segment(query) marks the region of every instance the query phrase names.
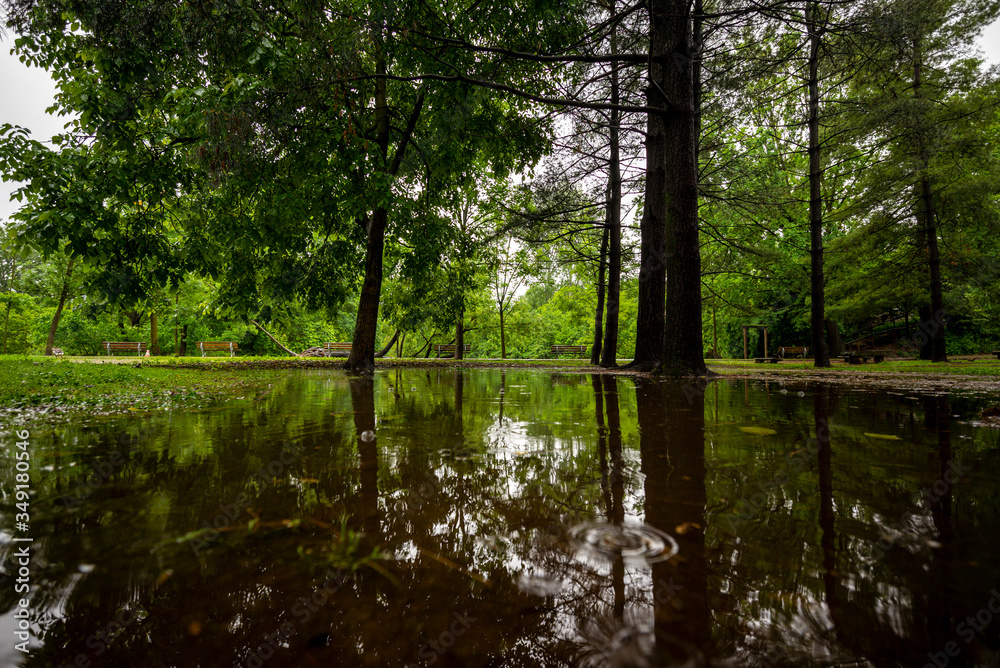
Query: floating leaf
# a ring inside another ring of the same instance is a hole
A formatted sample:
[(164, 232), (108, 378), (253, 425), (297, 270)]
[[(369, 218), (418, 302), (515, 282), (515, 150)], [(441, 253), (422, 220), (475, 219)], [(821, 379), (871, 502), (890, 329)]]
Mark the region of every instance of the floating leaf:
[(880, 434), (874, 433), (864, 433), (864, 435), (874, 439), (887, 440), (894, 440), (892, 441), (902, 440), (901, 438), (895, 435)]
[(761, 427), (757, 427), (753, 426), (751, 427), (738, 427), (742, 432), (756, 435), (761, 436), (765, 436), (774, 435), (778, 432), (772, 429)]

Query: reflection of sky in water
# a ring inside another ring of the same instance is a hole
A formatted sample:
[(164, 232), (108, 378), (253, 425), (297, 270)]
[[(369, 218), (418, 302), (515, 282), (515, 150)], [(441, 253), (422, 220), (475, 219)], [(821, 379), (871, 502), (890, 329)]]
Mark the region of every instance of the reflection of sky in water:
[[(704, 655), (746, 663), (771, 661), (776, 647), (788, 666), (858, 661), (903, 666), (955, 637), (948, 621), (976, 612), (990, 598), (983, 583), (997, 579), (997, 433), (973, 429), (951, 415), (969, 416), (982, 400), (791, 387), (715, 381), (700, 399), (664, 383), (639, 388), (628, 377), (597, 384), (602, 402), (598, 417), (591, 377), (524, 372), (417, 370), (379, 373), (367, 394), (338, 373), (283, 374), (267, 397), (200, 412), (134, 416), (36, 432), (36, 516), (35, 600), (57, 620), (35, 666), (74, 657), (82, 638), (107, 624), (123, 606), (144, 606), (150, 616), (114, 639), (106, 660), (167, 666), (171, 649), (182, 646), (191, 658), (233, 664), (286, 620), (297, 629), (267, 665), (310, 665), (336, 655), (359, 665), (406, 664), (442, 632), (455, 611), (479, 619), (438, 658), (473, 665), (502, 655), (514, 665), (684, 665), (678, 658)], [(340, 523), (362, 534), (359, 551), (380, 545), (392, 559), (381, 563), (387, 575), (365, 566), (305, 622), (290, 613), (298, 599), (312, 591)], [(52, 502), (115, 446), (126, 454), (127, 465), (72, 512)], [(256, 526), (242, 509), (213, 546), (194, 554), (188, 536), (241, 493), (250, 493)], [(622, 540), (626, 550), (648, 550), (660, 532), (679, 543), (680, 557), (659, 563), (617, 558), (609, 522), (635, 529)], [(919, 497), (951, 456), (973, 464), (942, 505)], [(249, 484), (290, 442), (303, 452), (278, 473)], [(828, 417), (832, 443), (825, 461), (812, 448), (817, 418)], [(0, 659), (20, 661), (4, 628)], [(610, 548), (603, 557), (580, 544)], [(575, 527), (594, 529), (589, 543)], [(865, 434), (896, 435), (896, 442)], [(304, 520), (290, 530), (284, 520)]]

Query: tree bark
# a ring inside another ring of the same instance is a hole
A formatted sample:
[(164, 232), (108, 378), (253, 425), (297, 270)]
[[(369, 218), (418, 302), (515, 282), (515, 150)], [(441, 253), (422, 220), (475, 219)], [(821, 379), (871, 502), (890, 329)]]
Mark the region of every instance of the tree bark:
[[(605, 327), (603, 351), (601, 352), (600, 365), (606, 368), (617, 366), (617, 351), (619, 323), (621, 272), (621, 217), (622, 187), (620, 165), (620, 132), (621, 112), (617, 109), (611, 109), (610, 114), (609, 196), (607, 204), (606, 229), (609, 237), (607, 300), (607, 317)], [(611, 73), (611, 105), (618, 105), (620, 97), (618, 65), (613, 62)], [(611, 54), (618, 54), (617, 33), (613, 31), (611, 35)], [(615, 15), (615, 1), (610, 2), (610, 14)]]
[(595, 313), (594, 337), (590, 362), (594, 365), (600, 364), (603, 335), (604, 306), (605, 290), (605, 279), (606, 261), (609, 231), (606, 225), (602, 237), (599, 258), (597, 288), (597, 300)]
[(150, 338), (151, 342), (149, 351), (151, 356), (160, 356), (160, 350), (158, 334), (158, 320), (156, 312), (150, 312)]
[(55, 337), (58, 326), (65, 303), (68, 296), (70, 282), (74, 266), (74, 258), (70, 258), (67, 267), (66, 273), (63, 282), (59, 302), (51, 323), (46, 344), (45, 353), (46, 356), (51, 356), (53, 352)]
[(504, 313), (502, 305), (499, 312), (500, 322), (501, 346), (501, 358), (506, 360), (506, 349), (505, 332)]
[[(663, 111), (649, 114), (651, 131), (647, 138), (648, 161), (646, 203), (652, 219), (659, 218), (666, 231), (666, 322), (663, 329), (662, 355), (658, 371), (667, 375), (707, 375), (703, 349), (701, 279), (698, 214), (698, 176), (696, 166), (695, 114), (690, 6), (686, 0), (650, 0), (651, 18), (650, 45), (653, 77), (648, 95), (651, 106)], [(666, 65), (656, 66), (657, 59), (668, 56)], [(661, 127), (654, 127), (653, 118), (659, 118)]]
[(375, 354), (375, 358), (381, 358), (388, 354), (397, 340), (400, 335), (400, 330), (397, 329), (394, 334), (382, 349)]
[(454, 357), (455, 360), (460, 360), (464, 358), (464, 326), (463, 319), (464, 313), (460, 311), (456, 322), (455, 345), (456, 347)]
[(826, 318), (826, 328), (828, 340), (828, 351), (831, 356), (839, 356), (843, 351), (843, 345), (836, 320), (832, 318)]
[[(930, 162), (930, 152), (923, 128), (918, 131), (917, 139), (921, 165), (921, 175), (917, 197), (917, 220), (921, 222), (927, 245), (929, 270), (931, 311), (932, 322), (928, 323), (931, 328), (930, 335), (930, 357), (932, 362), (947, 361), (942, 283), (937, 235), (937, 228), (931, 183), (927, 173)], [(914, 98), (921, 98), (922, 74), (922, 53), (919, 40), (914, 41), (914, 67), (913, 82)]]
[(819, 7), (811, 0), (806, 1), (806, 25), (809, 38), (808, 123), (809, 139), (810, 231), (811, 281), (811, 336), (815, 367), (830, 367), (830, 357), (825, 335), (825, 297), (824, 274), (823, 219), (821, 185), (822, 179), (821, 152), (819, 132), (819, 54), (820, 44), (819, 25)]
[(179, 357), (185, 357), (187, 353), (188, 330), (189, 324), (184, 324), (181, 329), (181, 333), (177, 355)]
[[(366, 227), (367, 232), (364, 281), (362, 285), (351, 351), (344, 367), (356, 373), (368, 373), (374, 371), (375, 343), (382, 281), (384, 241), (389, 212), (383, 207), (376, 207)], [(375, 80), (375, 104), (376, 142), (386, 175), (393, 178), (398, 171), (405, 151), (421, 111), (424, 98), (423, 92), (419, 93), (396, 151), (392, 164), (388, 165), (388, 153), (390, 134), (390, 113), (387, 99), (386, 80), (381, 76)], [(376, 67), (378, 74), (386, 75), (385, 58), (381, 57)]]

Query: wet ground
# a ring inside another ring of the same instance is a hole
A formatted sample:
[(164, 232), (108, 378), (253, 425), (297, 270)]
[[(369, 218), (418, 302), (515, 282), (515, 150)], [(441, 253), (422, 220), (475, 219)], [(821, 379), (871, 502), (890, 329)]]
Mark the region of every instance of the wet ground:
[[(624, 376), (538, 371), (428, 368), (384, 370), (365, 380), (326, 370), (276, 372), (271, 387), (213, 408), (88, 418), (3, 435), (0, 611), (0, 663), (27, 666), (812, 666), (816, 665), (939, 666), (998, 665), (1000, 645), (1000, 431), (974, 426), (977, 413), (1000, 399), (995, 393), (732, 380), (687, 384)], [(30, 505), (16, 507), (18, 442), (30, 456)], [(19, 616), (32, 631), (27, 655), (17, 650)], [(17, 562), (27, 548), (27, 576)]]

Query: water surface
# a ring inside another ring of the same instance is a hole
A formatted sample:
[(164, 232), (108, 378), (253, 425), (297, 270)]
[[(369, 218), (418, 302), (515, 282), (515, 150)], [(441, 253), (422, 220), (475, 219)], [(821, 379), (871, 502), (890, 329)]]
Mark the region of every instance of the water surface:
[(32, 429), (31, 581), (32, 647), (27, 657), (14, 649), (16, 549), (13, 435), (5, 434), (0, 594), (0, 662), (26, 666), (630, 666), (997, 665), (1000, 654), (1000, 437), (964, 423), (990, 398), (719, 380), (704, 387), (613, 376), (435, 369), (385, 371), (366, 381), (330, 371), (276, 372), (271, 389), (204, 410), (145, 413)]

